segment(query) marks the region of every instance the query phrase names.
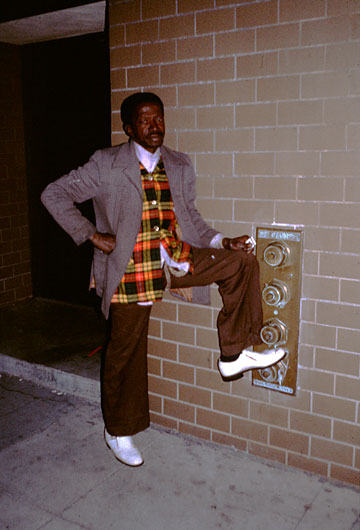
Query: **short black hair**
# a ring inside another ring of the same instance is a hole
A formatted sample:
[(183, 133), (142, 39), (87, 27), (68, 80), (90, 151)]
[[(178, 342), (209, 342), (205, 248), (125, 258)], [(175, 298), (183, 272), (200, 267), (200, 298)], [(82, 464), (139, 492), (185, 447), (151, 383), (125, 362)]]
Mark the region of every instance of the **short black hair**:
[(162, 101), (159, 96), (153, 93), (149, 92), (138, 92), (129, 96), (122, 102), (121, 107), (121, 118), (124, 126), (130, 124), (131, 124), (133, 116), (139, 106), (145, 103), (154, 103), (158, 104), (161, 108), (161, 109), (164, 114), (164, 106)]

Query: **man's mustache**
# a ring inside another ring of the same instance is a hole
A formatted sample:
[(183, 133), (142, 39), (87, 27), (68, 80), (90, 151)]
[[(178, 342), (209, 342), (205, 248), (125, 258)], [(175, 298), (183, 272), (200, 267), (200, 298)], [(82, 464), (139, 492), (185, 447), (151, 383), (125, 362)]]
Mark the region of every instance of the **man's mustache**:
[(148, 135), (148, 136), (157, 135), (163, 137), (164, 135), (165, 134), (161, 131), (151, 131), (153, 132), (149, 132)]

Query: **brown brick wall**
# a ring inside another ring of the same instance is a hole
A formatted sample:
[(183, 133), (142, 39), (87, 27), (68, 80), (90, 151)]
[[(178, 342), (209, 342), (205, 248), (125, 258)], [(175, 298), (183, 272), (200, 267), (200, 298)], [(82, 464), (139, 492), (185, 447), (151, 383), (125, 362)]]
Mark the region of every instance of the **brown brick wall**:
[(120, 101), (130, 93), (147, 88), (158, 93), (166, 104), (167, 146), (190, 153), (198, 175), (198, 208), (210, 224), (229, 236), (255, 232), (255, 226), (278, 224), (305, 230), (298, 386), (295, 398), (252, 386), (249, 374), (239, 382), (223, 383), (216, 369), (218, 350), (215, 324), (220, 301), (214, 287), (210, 309), (183, 303), (170, 298), (153, 308), (150, 344), (150, 381), (153, 421), (205, 439), (235, 446), (250, 453), (352, 483), (359, 483), (359, 430), (360, 248), (359, 210), (360, 124), (360, 2), (329, 0), (298, 2), (288, 0), (252, 1), (212, 0), (156, 2), (145, 0), (110, 1), (113, 144), (124, 140), (119, 113)]
[(0, 43), (0, 68), (1, 72), (0, 93), (1, 116), (0, 121), (0, 304), (6, 304), (29, 297), (32, 293), (31, 280), (29, 234), (27, 203), (27, 197), (22, 99), (21, 60), (19, 47)]

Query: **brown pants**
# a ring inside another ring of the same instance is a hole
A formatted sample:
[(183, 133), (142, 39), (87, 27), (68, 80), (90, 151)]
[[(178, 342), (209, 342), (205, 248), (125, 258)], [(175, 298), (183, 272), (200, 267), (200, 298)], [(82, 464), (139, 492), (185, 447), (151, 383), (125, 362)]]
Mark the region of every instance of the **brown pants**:
[[(111, 304), (111, 336), (104, 363), (102, 378), (102, 406), (106, 429), (113, 435), (131, 435), (145, 429), (149, 424), (148, 390), (147, 381), (147, 333), (151, 306), (140, 306), (136, 304)], [(222, 360), (233, 360), (244, 348), (261, 343), (260, 334), (262, 323), (262, 308), (259, 283), (259, 268), (255, 256), (241, 251), (233, 251), (204, 248), (194, 248), (194, 273), (179, 277), (172, 277), (171, 288), (179, 288), (208, 285), (217, 282), (224, 306), (219, 313), (217, 323), (220, 349)]]
[(149, 417), (147, 366), (147, 342), (148, 326), (151, 306), (141, 306), (135, 303), (129, 304), (111, 304), (111, 337), (106, 351), (102, 369), (101, 390), (102, 410), (106, 428), (109, 433), (117, 436), (132, 435), (147, 428), (150, 422)]

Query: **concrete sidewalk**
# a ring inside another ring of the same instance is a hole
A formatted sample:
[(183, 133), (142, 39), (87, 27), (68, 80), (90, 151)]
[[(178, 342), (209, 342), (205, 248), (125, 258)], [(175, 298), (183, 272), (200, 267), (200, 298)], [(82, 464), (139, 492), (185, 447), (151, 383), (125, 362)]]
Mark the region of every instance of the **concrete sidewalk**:
[(4, 374), (0, 380), (1, 415), (0, 420), (0, 528), (13, 530), (151, 530), (360, 530), (359, 490), (330, 482), (322, 478), (246, 455), (238, 451), (179, 435), (153, 427), (134, 437), (145, 458), (145, 464), (138, 468), (129, 468), (117, 462), (103, 442), (103, 424), (98, 404), (51, 390)]

